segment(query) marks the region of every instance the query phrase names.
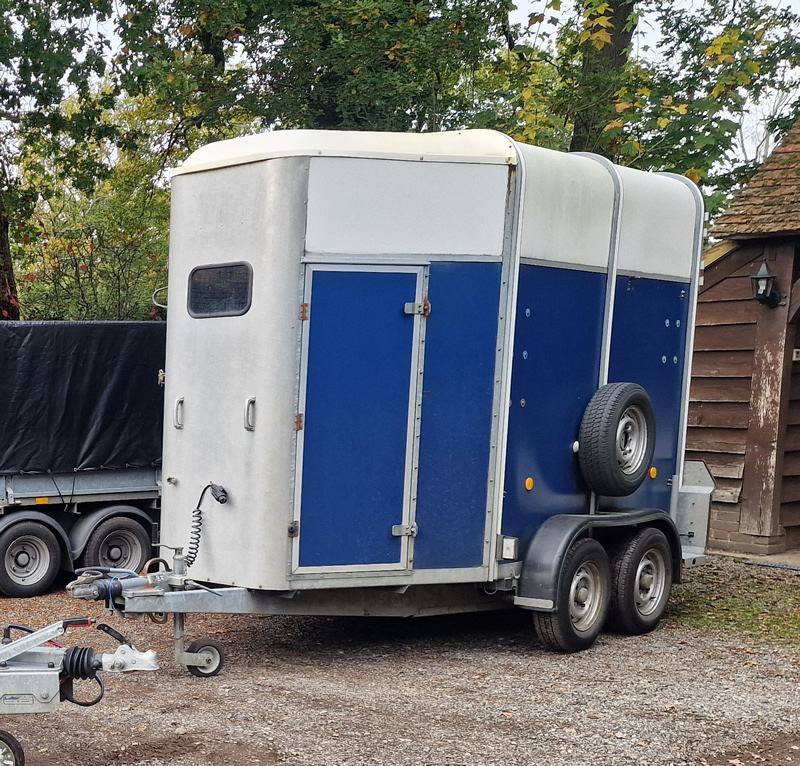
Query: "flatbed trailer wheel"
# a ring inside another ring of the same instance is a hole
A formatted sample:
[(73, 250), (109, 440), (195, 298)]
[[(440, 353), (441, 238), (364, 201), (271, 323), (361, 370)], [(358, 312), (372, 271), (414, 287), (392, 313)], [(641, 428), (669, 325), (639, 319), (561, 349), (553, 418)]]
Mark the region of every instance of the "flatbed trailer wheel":
[(218, 642), (212, 639), (198, 639), (189, 646), (187, 652), (199, 654), (205, 656), (207, 660), (207, 664), (201, 666), (191, 665), (187, 665), (187, 668), (191, 674), (200, 677), (211, 677), (217, 675), (224, 665), (224, 650), (222, 645)]
[(24, 766), (25, 760), (23, 749), (17, 739), (7, 732), (0, 730), (0, 766)]
[(608, 555), (602, 545), (594, 539), (582, 538), (573, 543), (564, 558), (561, 583), (558, 594), (555, 612), (534, 612), (534, 622), (539, 639), (546, 649), (572, 653), (591, 647), (599, 634), (606, 619), (610, 601), (610, 575)]
[(148, 532), (136, 521), (127, 517), (114, 517), (103, 521), (90, 535), (81, 558), (81, 567), (104, 567), (128, 569), (139, 573), (151, 555), (152, 545)]
[(652, 631), (658, 624), (666, 608), (673, 581), (673, 564), (670, 546), (664, 533), (657, 528), (647, 527), (639, 531), (612, 552), (610, 565), (612, 574), (611, 605), (608, 623), (612, 630), (631, 635), (639, 635)]
[(61, 551), (55, 535), (46, 525), (32, 521), (24, 521), (12, 525), (0, 534), (0, 592), (7, 596), (21, 598), (41, 595), (50, 587), (59, 571), (61, 563)]

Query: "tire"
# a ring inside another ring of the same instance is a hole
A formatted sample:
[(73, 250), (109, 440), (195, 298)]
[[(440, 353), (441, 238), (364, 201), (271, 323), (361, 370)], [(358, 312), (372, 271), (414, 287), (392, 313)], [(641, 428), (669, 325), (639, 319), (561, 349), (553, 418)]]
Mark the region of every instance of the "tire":
[(0, 766), (24, 766), (25, 760), (23, 749), (17, 739), (7, 732), (0, 730)]
[(119, 516), (107, 519), (97, 526), (89, 537), (81, 558), (81, 567), (114, 567), (139, 572), (150, 557), (152, 549), (151, 537), (141, 524), (131, 518)]
[(41, 595), (49, 589), (58, 574), (61, 564), (61, 550), (55, 534), (43, 524), (31, 521), (24, 521), (13, 525), (0, 534), (0, 593), (10, 597), (24, 598)]
[(548, 650), (571, 653), (587, 649), (593, 644), (604, 625), (610, 602), (610, 574), (608, 557), (602, 545), (594, 539), (582, 538), (573, 543), (564, 559), (555, 612), (534, 612), (534, 624), (541, 643)]
[(612, 553), (610, 562), (612, 579), (611, 602), (608, 625), (611, 630), (630, 635), (639, 635), (652, 631), (658, 624), (667, 606), (673, 580), (673, 565), (671, 548), (665, 535), (659, 529), (648, 527), (637, 532)]
[(212, 639), (198, 639), (191, 644), (187, 650), (190, 653), (198, 653), (207, 655), (210, 659), (209, 664), (204, 666), (187, 665), (187, 668), (192, 675), (199, 677), (212, 677), (218, 675), (224, 664), (224, 650), (222, 645), (218, 642)]
[(641, 386), (631, 383), (613, 383), (600, 388), (591, 399), (582, 418), (579, 434), (579, 462), (582, 475), (590, 489), (598, 495), (617, 497), (630, 495), (640, 487), (650, 468), (655, 446), (656, 428), (654, 411), (647, 393)]

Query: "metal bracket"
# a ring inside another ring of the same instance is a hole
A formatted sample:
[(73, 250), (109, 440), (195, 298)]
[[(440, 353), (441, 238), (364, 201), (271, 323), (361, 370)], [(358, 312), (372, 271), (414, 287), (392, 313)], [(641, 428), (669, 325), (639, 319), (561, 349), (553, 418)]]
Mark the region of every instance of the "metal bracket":
[(422, 303), (417, 303), (409, 302), (404, 304), (404, 313), (412, 315), (419, 314), (425, 317), (429, 316), (431, 312), (431, 305), (427, 297), (425, 297)]
[(405, 525), (392, 525), (392, 535), (396, 537), (403, 537), (405, 536), (416, 537), (418, 532), (418, 527), (416, 523)]

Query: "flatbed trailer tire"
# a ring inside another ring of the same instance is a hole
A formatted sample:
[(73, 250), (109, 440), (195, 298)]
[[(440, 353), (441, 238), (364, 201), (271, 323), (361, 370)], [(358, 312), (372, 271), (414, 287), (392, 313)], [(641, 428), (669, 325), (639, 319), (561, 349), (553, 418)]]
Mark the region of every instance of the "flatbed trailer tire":
[(152, 545), (148, 532), (138, 521), (124, 516), (115, 516), (105, 520), (94, 529), (89, 537), (81, 557), (81, 567), (115, 567), (139, 572), (151, 557)]
[(34, 521), (22, 521), (7, 527), (0, 535), (0, 593), (9, 597), (23, 598), (37, 596), (46, 592), (56, 578), (61, 566), (61, 550), (55, 533), (44, 524)]

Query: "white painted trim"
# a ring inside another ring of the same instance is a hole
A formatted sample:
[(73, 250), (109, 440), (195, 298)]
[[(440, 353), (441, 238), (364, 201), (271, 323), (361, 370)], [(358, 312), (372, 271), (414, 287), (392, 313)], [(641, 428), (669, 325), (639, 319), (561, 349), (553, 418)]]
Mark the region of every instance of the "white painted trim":
[(368, 264), (389, 265), (427, 265), (433, 262), (502, 262), (502, 256), (488, 255), (467, 255), (442, 253), (421, 255), (417, 254), (373, 254), (367, 255), (357, 254), (306, 252), (302, 259), (304, 263)]
[(520, 268), (520, 257), (522, 237), (522, 219), (525, 199), (526, 181), (526, 166), (522, 153), (518, 153), (516, 177), (508, 201), (511, 215), (510, 238), (505, 254), (501, 279), (505, 290), (505, 306), (501, 301), (499, 318), (496, 372), (497, 396), (493, 416), (497, 421), (497, 429), (493, 431), (494, 471), (490, 478), (487, 525), (488, 574), (488, 581), (497, 579), (499, 566), (496, 550), (501, 533), (505, 490), (505, 478), (510, 412), (509, 407), (516, 322), (516, 315)]
[(688, 296), (689, 308), (687, 313), (686, 342), (684, 361), (684, 375), (680, 413), (676, 471), (677, 480), (673, 481), (672, 494), (672, 506), (677, 508), (677, 499), (683, 480), (690, 390), (697, 304), (699, 289), (704, 230), (704, 201), (701, 193), (697, 186), (684, 176), (669, 173), (660, 174), (680, 181), (690, 189), (695, 200), (696, 208), (695, 235), (691, 279)]

